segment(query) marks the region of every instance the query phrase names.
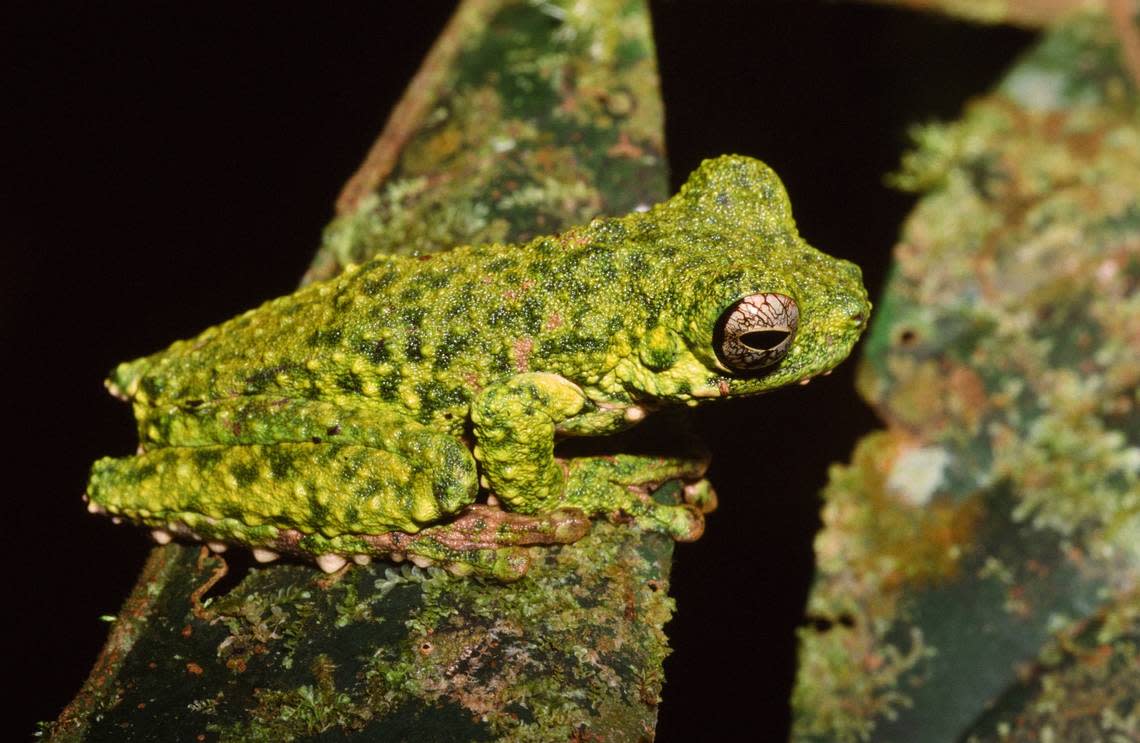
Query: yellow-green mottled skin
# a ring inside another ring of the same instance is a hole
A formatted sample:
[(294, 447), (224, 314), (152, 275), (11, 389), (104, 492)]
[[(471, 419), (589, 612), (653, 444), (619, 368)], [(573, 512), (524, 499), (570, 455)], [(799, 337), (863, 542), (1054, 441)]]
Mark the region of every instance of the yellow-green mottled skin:
[[(658, 506), (634, 487), (678, 476), (699, 481), (705, 463), (692, 457), (642, 462), (644, 477), (629, 474), (639, 467), (595, 457), (561, 462), (552, 456), (555, 437), (605, 434), (628, 427), (659, 406), (758, 393), (827, 372), (849, 354), (870, 310), (857, 266), (814, 250), (797, 235), (784, 189), (773, 172), (755, 159), (728, 156), (704, 162), (675, 197), (642, 213), (601, 220), (523, 245), (466, 246), (429, 257), (381, 257), (257, 308), (155, 355), (120, 365), (107, 384), (134, 404), (143, 454), (96, 462), (88, 492), (94, 507), (159, 527), (186, 528), (201, 537), (320, 553), (384, 551), (353, 538), (392, 531), (414, 533), (475, 501), (480, 480), (512, 512), (542, 514), (567, 505), (589, 514), (622, 512), (682, 539), (699, 533), (700, 515), (694, 505)], [(723, 367), (714, 348), (714, 329), (723, 312), (744, 296), (764, 292), (791, 296), (800, 311), (798, 329), (783, 361), (757, 374), (733, 374)], [(431, 557), (479, 564), (481, 557), (428, 551)], [(283, 530), (316, 537), (282, 541)], [(474, 448), (463, 440), (472, 425)]]

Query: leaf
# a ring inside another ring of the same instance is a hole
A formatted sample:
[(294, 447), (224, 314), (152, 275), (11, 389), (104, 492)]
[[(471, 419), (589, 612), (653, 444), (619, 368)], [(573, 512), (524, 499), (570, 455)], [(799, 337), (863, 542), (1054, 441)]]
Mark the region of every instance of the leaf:
[(925, 193), (903, 229), (892, 277), (872, 327), (859, 387), (888, 425), (860, 441), (849, 465), (834, 467), (825, 494), (824, 529), (816, 541), (818, 575), (807, 608), (815, 623), (802, 631), (801, 665), (794, 697), (796, 740), (858, 741), (1041, 740), (1131, 740), (1140, 735), (1140, 313), (1140, 121), (1136, 89), (1121, 66), (1118, 41), (1107, 18), (1085, 13), (1051, 29), (990, 95), (975, 101), (958, 123), (921, 127), (896, 183)]

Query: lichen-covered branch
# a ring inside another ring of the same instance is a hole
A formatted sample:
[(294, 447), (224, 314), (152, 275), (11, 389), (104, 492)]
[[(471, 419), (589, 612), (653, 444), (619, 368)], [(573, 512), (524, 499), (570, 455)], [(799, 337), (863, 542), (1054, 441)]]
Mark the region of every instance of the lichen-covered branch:
[(871, 331), (859, 387), (888, 425), (860, 441), (849, 464), (832, 469), (817, 548), (818, 572), (808, 608), (816, 623), (802, 632), (801, 665), (795, 697), (797, 741), (1126, 740), (1140, 735), (1140, 401), (1140, 200), (1140, 99), (1120, 61), (1118, 34), (1102, 14), (1082, 14), (1049, 31), (990, 94), (974, 102), (959, 122), (922, 127), (894, 182), (924, 195), (903, 229), (893, 275)]

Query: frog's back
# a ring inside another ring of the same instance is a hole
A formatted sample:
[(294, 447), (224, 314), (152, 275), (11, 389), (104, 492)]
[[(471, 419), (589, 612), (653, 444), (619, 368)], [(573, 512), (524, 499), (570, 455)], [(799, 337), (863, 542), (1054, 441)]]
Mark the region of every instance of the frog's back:
[(617, 285), (624, 272), (612, 245), (591, 239), (588, 227), (556, 238), (540, 238), (525, 246), (469, 246), (426, 258), (384, 257), (350, 269), (345, 274), (267, 303), (156, 354), (118, 366), (108, 383), (112, 389), (141, 403), (214, 400), (246, 395), (262, 395), (300, 399), (372, 398), (413, 409), (420, 419), (466, 404), (472, 394), (490, 380), (521, 371), (557, 365), (563, 373), (597, 366), (616, 333), (632, 318), (627, 290)]

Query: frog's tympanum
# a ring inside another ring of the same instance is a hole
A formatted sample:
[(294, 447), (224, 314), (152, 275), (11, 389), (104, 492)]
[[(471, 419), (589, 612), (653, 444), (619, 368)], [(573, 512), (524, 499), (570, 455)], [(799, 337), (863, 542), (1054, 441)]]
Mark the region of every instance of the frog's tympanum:
[[(748, 157), (728, 156), (703, 162), (676, 196), (643, 212), (603, 219), (522, 245), (473, 245), (434, 255), (380, 257), (246, 313), (149, 357), (121, 364), (107, 380), (111, 392), (133, 403), (141, 444), (137, 455), (95, 462), (87, 492), (90, 509), (148, 525), (160, 542), (177, 535), (205, 540), (219, 550), (226, 543), (248, 544), (261, 561), (286, 553), (313, 555), (326, 571), (378, 555), (441, 563), (455, 572), (516, 578), (527, 569), (525, 545), (571, 542), (586, 534), (591, 516), (604, 515), (688, 541), (699, 536), (716, 497), (703, 477), (707, 458), (689, 446), (679, 455), (610, 452), (565, 456), (554, 447), (563, 438), (611, 434), (635, 425), (655, 409), (760, 393), (826, 373), (847, 356), (865, 325), (870, 308), (857, 266), (814, 250), (797, 234), (785, 190), (770, 168)], [(670, 478), (685, 482), (683, 503), (658, 503), (652, 489)]]

